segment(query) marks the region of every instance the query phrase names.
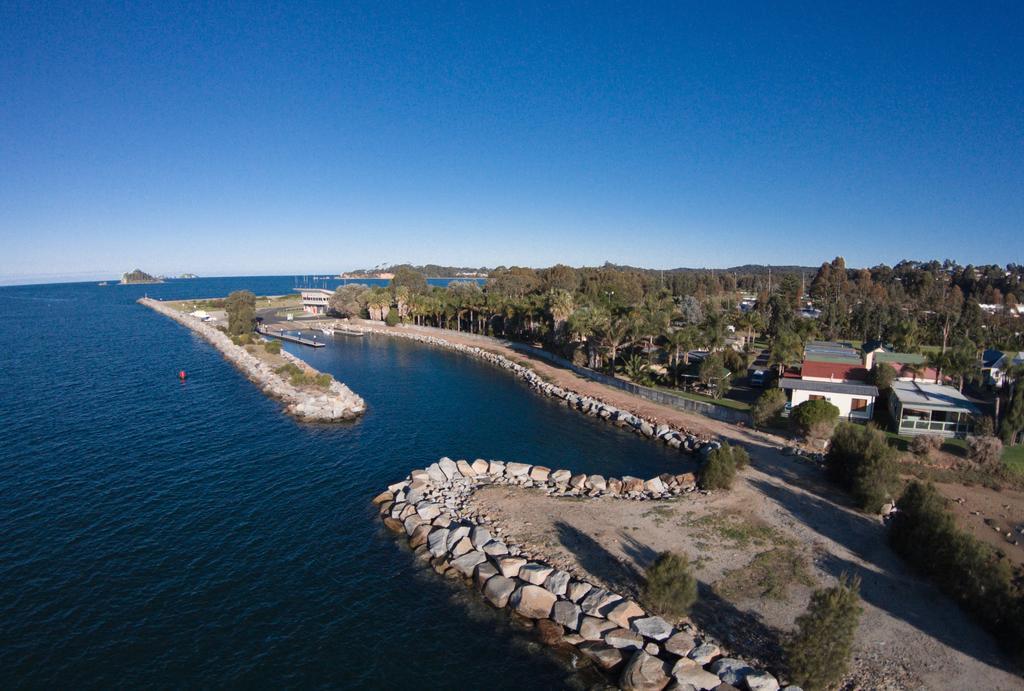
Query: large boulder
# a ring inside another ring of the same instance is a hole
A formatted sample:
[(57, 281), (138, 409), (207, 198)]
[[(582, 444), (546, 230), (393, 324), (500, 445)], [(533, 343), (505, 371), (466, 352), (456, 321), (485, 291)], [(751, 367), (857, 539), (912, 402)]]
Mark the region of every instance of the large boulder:
[(427, 539), (428, 548), (432, 556), (437, 557), (441, 557), (447, 554), (447, 541), (450, 530), (446, 528), (440, 528), (431, 532)]
[(630, 476), (624, 476), (622, 479), (622, 493), (641, 492), (644, 490), (644, 481), (638, 478)]
[(471, 468), (476, 475), (480, 475), (487, 474), (489, 469), (489, 465), (487, 461), (482, 459), (477, 459), (472, 462)]
[(543, 585), (547, 578), (553, 573), (554, 569), (548, 566), (533, 562), (531, 562), (520, 568), (518, 578), (534, 585)]
[(566, 594), (570, 580), (570, 574), (564, 571), (556, 570), (548, 576), (544, 583), (544, 587), (555, 594), (561, 596)]
[(498, 574), (497, 568), (489, 562), (485, 561), (477, 565), (474, 575), (474, 581), (478, 588), (482, 589), (488, 580)]
[(483, 546), (483, 551), (490, 556), (501, 556), (509, 554), (509, 550), (505, 543), (499, 540), (492, 539)]
[(572, 581), (568, 587), (567, 592), (567, 597), (574, 602), (578, 603), (594, 588), (591, 584), (581, 581)]
[(664, 650), (672, 654), (681, 657), (685, 657), (695, 646), (694, 636), (690, 632), (680, 631), (672, 636), (663, 643)]
[(465, 553), (451, 561), (451, 566), (464, 576), (468, 577), (472, 576), (477, 565), (483, 563), (486, 559), (485, 555), (478, 551), (473, 550)]
[(472, 528), (470, 532), (470, 538), (473, 545), (476, 549), (482, 549), (492, 538), (490, 532), (486, 527), (477, 525)]
[(508, 578), (512, 578), (517, 577), (522, 567), (526, 565), (527, 561), (519, 557), (502, 557), (497, 560), (496, 564), (501, 574)]
[(651, 616), (632, 620), (630, 627), (644, 637), (660, 641), (668, 639), (672, 634), (672, 626), (662, 618), (657, 616)]
[(718, 687), (721, 683), (718, 676), (697, 666), (672, 671), (676, 683), (683, 687), (688, 684), (699, 691), (709, 691)]
[(724, 657), (717, 659), (709, 665), (708, 669), (719, 677), (722, 682), (739, 687), (748, 674), (754, 671), (745, 661), (734, 658)]
[(547, 481), (550, 473), (550, 469), (542, 466), (533, 466), (529, 472), (529, 477), (536, 482), (543, 483)]
[(668, 666), (664, 661), (641, 650), (637, 650), (632, 656), (623, 671), (619, 681), (619, 687), (625, 691), (660, 691), (666, 687), (670, 681)]
[(648, 480), (644, 483), (644, 489), (654, 494), (661, 494), (667, 491), (667, 488), (660, 477), (655, 477)]
[(564, 469), (560, 469), (549, 474), (549, 479), (556, 484), (568, 484), (571, 478), (571, 471)]
[(516, 583), (514, 580), (501, 575), (496, 575), (487, 580), (483, 588), (483, 594), (490, 603), (499, 608), (503, 608), (508, 604), (509, 600), (515, 589)]
[(620, 627), (629, 629), (632, 619), (646, 616), (644, 610), (631, 600), (626, 600), (617, 604), (607, 613), (606, 617)]
[(780, 685), (776, 678), (768, 672), (760, 671), (754, 671), (746, 676), (744, 680), (748, 691), (779, 691)]
[(568, 629), (575, 631), (579, 630), (580, 621), (582, 617), (582, 611), (579, 606), (566, 600), (559, 599), (555, 604), (552, 611), (552, 619)]
[(444, 485), (448, 483), (448, 477), (441, 469), (437, 463), (431, 463), (426, 469), (427, 475), (432, 482), (437, 485)]
[(615, 604), (622, 599), (619, 595), (603, 589), (595, 588), (581, 601), (581, 606), (584, 612), (592, 616), (606, 616), (607, 611), (611, 609)]
[(631, 650), (637, 650), (643, 648), (643, 639), (636, 633), (625, 628), (615, 628), (608, 631), (604, 634), (604, 641), (609, 645), (618, 649)]
[(440, 505), (432, 502), (422, 501), (416, 507), (417, 514), (425, 521), (430, 521), (440, 515), (442, 508)]
[(437, 465), (449, 481), (461, 477), (461, 473), (459, 471), (456, 463), (451, 458), (444, 457), (438, 461)]
[(506, 465), (506, 475), (510, 477), (521, 477), (525, 476), (529, 473), (531, 466), (527, 464), (514, 462), (511, 462)]
[(688, 657), (694, 660), (700, 665), (706, 665), (714, 659), (720, 656), (720, 648), (716, 645), (712, 643), (704, 643), (689, 651)]
[(529, 584), (518, 587), (510, 598), (510, 604), (517, 612), (523, 616), (534, 619), (548, 618), (557, 599), (554, 594), (536, 585)]
[(580, 622), (579, 633), (584, 639), (594, 641), (603, 640), (604, 633), (612, 629), (616, 628), (615, 624), (603, 618), (588, 616), (583, 616)]
[(456, 465), (458, 470), (461, 475), (471, 478), (476, 476), (477, 472), (467, 461), (463, 460), (457, 460)]
[(624, 658), (622, 651), (611, 647), (601, 642), (588, 640), (582, 643), (577, 646), (578, 650), (592, 660), (597, 666), (606, 671), (610, 670), (621, 664)]
[(590, 475), (587, 482), (587, 486), (594, 491), (599, 491), (604, 492), (607, 488), (607, 481), (602, 475)]

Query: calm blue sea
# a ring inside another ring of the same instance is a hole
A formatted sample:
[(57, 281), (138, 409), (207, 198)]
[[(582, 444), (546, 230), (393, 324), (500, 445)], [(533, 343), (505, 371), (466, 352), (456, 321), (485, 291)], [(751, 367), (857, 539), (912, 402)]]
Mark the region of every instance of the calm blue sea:
[[(293, 277), (242, 277), (175, 281), (159, 285), (99, 287), (93, 283), (0, 287), (0, 688), (222, 687), (483, 688), (562, 687), (571, 683), (570, 673), (472, 595), (417, 565), (408, 549), (383, 532), (369, 501), (384, 486), (443, 455), (508, 459), (615, 475), (647, 475), (678, 467), (678, 454), (539, 398), (509, 374), (442, 350), (380, 337), (338, 338), (326, 349), (291, 348), (361, 393), (370, 407), (362, 420), (344, 426), (311, 428), (292, 421), (207, 345), (184, 328), (133, 302), (143, 294), (168, 299), (224, 295), (242, 287), (260, 294), (289, 292)], [(182, 368), (190, 374), (183, 384), (174, 375)]]

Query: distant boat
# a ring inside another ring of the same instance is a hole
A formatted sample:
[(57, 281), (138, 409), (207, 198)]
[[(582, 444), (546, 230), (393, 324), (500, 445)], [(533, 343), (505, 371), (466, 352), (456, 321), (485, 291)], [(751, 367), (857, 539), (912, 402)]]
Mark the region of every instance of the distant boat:
[(331, 336), (335, 333), (334, 329), (325, 327), (324, 328), (320, 328), (320, 330), (323, 334)]
[(364, 332), (360, 331), (356, 331), (343, 328), (340, 328), (335, 331), (338, 333), (349, 336), (355, 336), (360, 337), (364, 336)]
[(104, 287), (109, 285), (108, 282), (104, 281), (99, 283), (98, 282), (98, 286), (102, 286)]

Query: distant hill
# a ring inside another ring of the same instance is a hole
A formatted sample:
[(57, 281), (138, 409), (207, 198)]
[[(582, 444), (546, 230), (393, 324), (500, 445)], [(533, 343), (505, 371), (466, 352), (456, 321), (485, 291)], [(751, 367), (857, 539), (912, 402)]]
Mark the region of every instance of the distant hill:
[[(819, 267), (809, 267), (790, 265), (764, 265), (748, 264), (740, 266), (718, 269), (691, 267), (678, 267), (664, 270), (613, 264), (607, 261), (604, 267), (627, 271), (635, 271), (643, 273), (728, 273), (740, 275), (764, 275), (770, 273), (782, 275), (788, 273), (798, 274), (803, 273), (815, 273)], [(459, 267), (428, 264), (410, 267), (430, 278), (475, 277), (487, 277), (494, 269), (483, 267)], [(409, 265), (393, 265), (385, 268), (361, 269), (345, 273), (342, 278), (358, 278), (391, 277), (399, 266), (411, 266)]]
[(342, 274), (342, 278), (371, 278), (383, 276), (392, 277), (396, 270), (402, 266), (407, 266), (423, 274), (428, 278), (479, 277), (486, 277), (489, 271), (486, 267), (475, 268), (471, 267), (457, 267), (428, 264), (419, 266), (405, 265), (394, 265), (384, 268), (360, 269)]
[(159, 283), (163, 282), (162, 280), (146, 273), (138, 269), (123, 274), (120, 284), (146, 284)]

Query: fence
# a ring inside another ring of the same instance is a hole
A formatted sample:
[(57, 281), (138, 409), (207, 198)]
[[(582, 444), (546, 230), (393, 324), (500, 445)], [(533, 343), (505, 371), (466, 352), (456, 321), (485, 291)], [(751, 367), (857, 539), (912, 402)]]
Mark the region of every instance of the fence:
[[(538, 357), (556, 366), (571, 370), (581, 376), (601, 384), (616, 388), (641, 397), (652, 402), (672, 407), (687, 412), (694, 412), (721, 421), (729, 423), (751, 425), (751, 418), (748, 412), (724, 407), (701, 401), (686, 398), (666, 392), (625, 381), (575, 364), (553, 353), (523, 343), (465, 332), (457, 332), (460, 337), (479, 342), (483, 345), (503, 345), (532, 357)], [(419, 331), (442, 338), (452, 335), (453, 331), (434, 327), (404, 325), (399, 328)], [(370, 322), (378, 327), (380, 322)]]

